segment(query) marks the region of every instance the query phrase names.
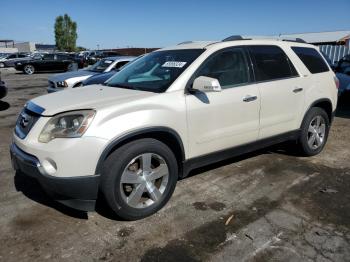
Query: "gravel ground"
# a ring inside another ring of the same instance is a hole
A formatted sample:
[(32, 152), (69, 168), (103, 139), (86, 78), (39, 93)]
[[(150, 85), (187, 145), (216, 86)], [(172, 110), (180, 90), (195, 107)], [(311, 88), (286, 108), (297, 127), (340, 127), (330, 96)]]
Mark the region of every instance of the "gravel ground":
[(143, 220), (132, 222), (116, 221), (102, 204), (96, 212), (87, 213), (69, 209), (53, 201), (43, 192), (35, 181), (15, 173), (11, 168), (9, 152), (12, 131), (18, 114), (26, 101), (39, 95), (45, 94), (48, 74), (38, 74), (27, 76), (12, 70), (1, 69), (2, 75), (9, 89), (9, 93), (0, 105), (0, 261), (196, 261), (350, 261), (350, 109), (349, 98), (341, 101), (326, 148), (320, 155), (310, 158), (297, 157), (285, 151), (286, 145), (281, 145), (249, 154), (197, 170), (189, 177), (178, 182), (176, 190), (171, 200), (160, 212)]

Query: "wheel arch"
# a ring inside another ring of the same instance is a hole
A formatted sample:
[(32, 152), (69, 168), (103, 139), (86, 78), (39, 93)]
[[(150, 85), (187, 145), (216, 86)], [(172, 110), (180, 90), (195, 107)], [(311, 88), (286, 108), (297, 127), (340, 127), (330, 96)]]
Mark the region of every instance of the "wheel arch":
[(305, 118), (305, 117), (311, 108), (316, 107), (322, 108), (327, 113), (330, 123), (332, 122), (333, 118), (333, 106), (331, 100), (328, 98), (323, 98), (315, 101), (310, 105), (304, 116), (303, 121)]
[(73, 88), (80, 87), (81, 86), (83, 81), (79, 81), (73, 85)]
[(177, 159), (179, 171), (179, 177), (182, 177), (183, 169), (183, 163), (185, 159), (185, 152), (182, 140), (179, 134), (174, 130), (170, 128), (166, 127), (149, 127), (130, 132), (112, 141), (104, 150), (100, 156), (96, 167), (95, 174), (101, 174), (103, 165), (104, 162), (111, 153), (121, 146), (137, 139), (148, 138), (153, 138), (158, 140), (166, 144), (172, 151)]

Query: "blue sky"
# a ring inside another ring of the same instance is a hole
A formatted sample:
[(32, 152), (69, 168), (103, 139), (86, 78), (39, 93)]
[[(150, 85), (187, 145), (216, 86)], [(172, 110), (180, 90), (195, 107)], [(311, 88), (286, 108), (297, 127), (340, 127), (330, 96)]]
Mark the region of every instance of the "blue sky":
[(139, 0), (130, 1), (104, 0), (4, 0), (0, 5), (1, 14), (0, 27), (0, 39), (13, 39), (19, 41), (33, 41), (41, 43), (54, 43), (53, 25), (56, 16), (67, 13), (78, 23), (78, 39), (77, 44), (89, 48), (96, 48), (97, 44), (102, 48), (110, 48), (130, 46), (137, 47), (161, 47), (188, 40), (220, 40), (230, 35), (236, 34), (255, 35), (269, 35), (283, 33), (292, 33), (343, 30), (350, 30), (350, 0), (255, 0), (237, 1), (178, 0), (174, 1), (156, 0), (143, 1)]

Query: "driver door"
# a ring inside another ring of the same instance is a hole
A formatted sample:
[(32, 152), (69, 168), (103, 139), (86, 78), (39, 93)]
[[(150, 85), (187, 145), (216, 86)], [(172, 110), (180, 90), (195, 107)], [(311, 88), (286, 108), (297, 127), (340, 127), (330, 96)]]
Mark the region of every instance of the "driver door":
[(245, 49), (241, 47), (236, 47), (223, 50), (216, 53), (207, 59), (195, 74), (194, 78), (201, 76), (216, 78), (220, 83), (222, 90), (221, 92), (198, 92), (186, 95), (186, 101), (188, 121), (189, 139), (189, 158), (200, 156), (226, 149), (251, 142), (256, 141), (258, 137), (259, 127), (259, 121), (260, 99), (259, 91), (256, 85), (252, 83), (252, 74), (248, 55)]

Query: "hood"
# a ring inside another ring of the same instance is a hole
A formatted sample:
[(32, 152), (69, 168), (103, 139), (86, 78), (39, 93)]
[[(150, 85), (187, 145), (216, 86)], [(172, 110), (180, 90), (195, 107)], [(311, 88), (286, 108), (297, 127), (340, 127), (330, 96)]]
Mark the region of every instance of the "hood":
[(98, 74), (98, 72), (94, 72), (86, 70), (76, 70), (78, 71), (73, 71), (64, 73), (56, 74), (50, 77), (49, 78), (50, 81), (55, 82), (64, 81), (71, 78), (85, 76), (91, 76), (97, 74)]
[(96, 110), (110, 106), (129, 102), (134, 100), (156, 95), (157, 93), (112, 87), (97, 85), (90, 85), (92, 86), (73, 89), (70, 89), (41, 96), (35, 98), (30, 101), (43, 109), (42, 115), (47, 116), (51, 116), (59, 113), (73, 110), (90, 109), (94, 109)]

